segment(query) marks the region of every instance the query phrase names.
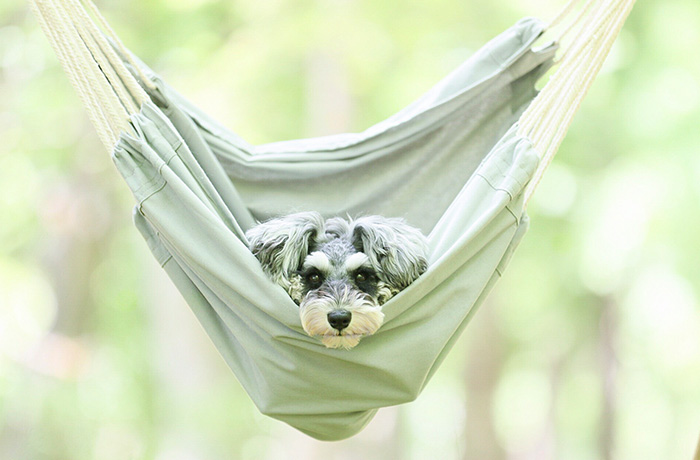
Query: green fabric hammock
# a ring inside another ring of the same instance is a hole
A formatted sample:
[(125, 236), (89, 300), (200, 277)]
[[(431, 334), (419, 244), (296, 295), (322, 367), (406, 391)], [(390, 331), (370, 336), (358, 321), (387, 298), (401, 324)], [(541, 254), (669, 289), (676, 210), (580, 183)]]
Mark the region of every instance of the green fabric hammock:
[[(105, 144), (113, 147), (113, 160), (136, 198), (134, 223), (260, 411), (321, 440), (337, 440), (356, 434), (371, 420), (378, 408), (412, 401), (420, 394), (498, 278), (527, 228), (526, 187), (539, 170), (540, 156), (517, 123), (536, 95), (534, 83), (551, 67), (556, 47), (553, 43), (533, 51), (533, 44), (546, 28), (538, 19), (526, 18), (491, 41), (424, 95), (397, 114), (362, 132), (252, 146), (195, 108), (122, 47), (94, 30), (77, 0), (66, 0), (68, 14), (48, 0), (32, 4), (88, 108), (106, 107), (90, 113)], [(430, 267), (423, 276), (384, 305), (385, 322), (376, 334), (364, 338), (353, 350), (329, 349), (302, 331), (297, 307), (281, 287), (271, 283), (247, 247), (244, 234), (258, 220), (304, 210), (315, 210), (326, 216), (372, 214), (402, 217), (429, 235)], [(118, 98), (102, 99), (106, 90), (90, 86), (89, 64), (96, 82), (106, 82)], [(130, 126), (120, 125), (110, 113), (130, 113)], [(611, 16), (618, 31), (629, 9)], [(67, 52), (65, 36), (72, 36), (73, 52)], [(537, 108), (554, 111), (546, 98)], [(101, 20), (90, 2), (85, 7)]]
[[(396, 115), (360, 133), (250, 146), (192, 107), (156, 76), (149, 75), (159, 89), (152, 95), (159, 107), (147, 102), (132, 122), (139, 135), (122, 137), (112, 156), (138, 202), (134, 217), (139, 230), (259, 409), (318, 439), (340, 439), (357, 433), (373, 416), (378, 408), (412, 401), (420, 393), (504, 267), (526, 228), (522, 192), (539, 162), (528, 141), (517, 136), (512, 126), (535, 94), (534, 83), (550, 66), (554, 47), (533, 53), (531, 45), (544, 29), (539, 20), (525, 19), (492, 41), (422, 97)], [(364, 213), (403, 217), (430, 235), (430, 268), (426, 274), (384, 306), (385, 324), (351, 351), (328, 349), (301, 329), (297, 307), (283, 289), (269, 282), (242, 235), (257, 220), (301, 210), (316, 210), (327, 216)]]

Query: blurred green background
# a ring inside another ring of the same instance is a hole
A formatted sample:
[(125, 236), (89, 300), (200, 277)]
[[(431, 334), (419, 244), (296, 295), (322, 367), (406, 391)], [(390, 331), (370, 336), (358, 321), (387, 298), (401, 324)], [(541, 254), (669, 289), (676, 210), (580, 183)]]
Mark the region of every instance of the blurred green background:
[[(81, 105), (24, 0), (2, 0), (0, 10), (0, 459), (149, 459), (166, 460), (233, 459), (599, 459), (691, 459), (700, 433), (700, 82), (700, 3), (696, 0), (639, 1), (529, 208), (533, 224), (504, 277), (417, 402), (382, 410), (361, 434), (340, 443), (318, 442), (258, 413), (130, 223), (132, 198), (98, 140)], [(362, 130), (404, 107), (487, 41), (526, 14), (551, 19), (565, 0), (470, 1), (366, 0), (104, 0), (98, 4), (127, 46), (195, 103), (253, 143)]]

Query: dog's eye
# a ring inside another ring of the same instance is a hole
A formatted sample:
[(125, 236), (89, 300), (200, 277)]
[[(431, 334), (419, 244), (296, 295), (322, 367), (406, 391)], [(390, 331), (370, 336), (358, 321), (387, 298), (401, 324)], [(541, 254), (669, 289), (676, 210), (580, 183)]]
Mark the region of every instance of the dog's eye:
[(306, 280), (309, 285), (313, 287), (317, 287), (320, 286), (323, 280), (321, 275), (320, 274), (316, 272), (312, 272), (306, 276)]
[(362, 283), (366, 281), (367, 281), (367, 277), (365, 274), (361, 273), (357, 273), (355, 277), (355, 281), (358, 283)]

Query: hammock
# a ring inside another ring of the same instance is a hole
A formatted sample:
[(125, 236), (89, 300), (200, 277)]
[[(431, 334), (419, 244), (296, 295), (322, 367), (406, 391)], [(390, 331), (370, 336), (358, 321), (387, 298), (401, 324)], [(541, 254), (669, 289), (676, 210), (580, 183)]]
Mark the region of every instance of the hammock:
[[(251, 146), (192, 105), (124, 47), (89, 0), (32, 0), (33, 8), (116, 165), (136, 199), (134, 223), (260, 411), (321, 440), (338, 440), (359, 432), (381, 407), (412, 401), (418, 396), (504, 269), (527, 228), (526, 205), (635, 0), (590, 0), (577, 10), (573, 0), (549, 26), (534, 18), (523, 19), (491, 41), (411, 105), (363, 132)], [(315, 210), (326, 216), (368, 214), (400, 216), (429, 235), (430, 265), (428, 272), (384, 305), (385, 321), (381, 329), (351, 350), (328, 349), (302, 331), (297, 307), (281, 287), (272, 284), (248, 249), (244, 234), (258, 220), (302, 210)], [(552, 65), (562, 37), (573, 30), (577, 33), (559, 53), (559, 68), (539, 95), (533, 85)], [(547, 29), (574, 14), (558, 39), (536, 49), (532, 45)]]

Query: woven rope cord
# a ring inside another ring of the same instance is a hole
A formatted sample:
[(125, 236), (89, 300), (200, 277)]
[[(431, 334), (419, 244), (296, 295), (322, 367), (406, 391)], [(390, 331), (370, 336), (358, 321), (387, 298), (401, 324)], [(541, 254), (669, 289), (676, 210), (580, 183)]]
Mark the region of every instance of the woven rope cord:
[(99, 30), (96, 25), (89, 17), (77, 0), (66, 0), (73, 16), (80, 19), (78, 25), (82, 36), (92, 55), (117, 95), (125, 110), (129, 113), (138, 112), (136, 97), (142, 96), (141, 102), (146, 99), (142, 89), (137, 85), (133, 88), (127, 88), (128, 80), (125, 81), (123, 75), (126, 70), (122, 61), (107, 41), (104, 35)]
[[(557, 61), (559, 67), (519, 120), (519, 134), (528, 137), (541, 156), (541, 160), (533, 178), (525, 190), (525, 204), (529, 202), (546, 169), (553, 159), (582, 101), (603, 64), (611, 48), (636, 0), (588, 0), (574, 19), (559, 36), (562, 40), (571, 30), (578, 29), (571, 43), (564, 47)], [(568, 3), (564, 12), (556, 17), (552, 24), (559, 23), (575, 9)]]
[(76, 31), (70, 29), (70, 23), (62, 20), (53, 3), (44, 1), (32, 1), (31, 6), (41, 26), (58, 57), (60, 63), (87, 110), (88, 115), (96, 129), (99, 137), (105, 146), (112, 142), (114, 134), (94, 91), (90, 89), (90, 85), (82, 57), (74, 52), (74, 48), (68, 42), (79, 38)]
[[(90, 119), (107, 151), (111, 152), (121, 133), (132, 131), (130, 120), (131, 115), (138, 112), (142, 104), (149, 99), (141, 84), (148, 88), (154, 88), (154, 84), (146, 77), (113, 31), (108, 25), (91, 0), (29, 0), (31, 7), (70, 81), (87, 110)], [(126, 67), (124, 59), (136, 70), (140, 83)]]
[[(92, 0), (83, 0), (85, 4), (92, 14), (97, 20), (104, 33), (115, 43), (121, 54), (127, 61), (137, 72), (142, 84), (153, 91), (156, 87), (149, 77), (144, 74), (142, 68), (135, 63), (131, 56), (130, 52), (123, 43), (100, 12)], [(139, 83), (134, 79), (129, 79), (127, 85), (134, 94), (141, 89)], [(144, 93), (141, 93), (146, 97), (148, 96)]]

